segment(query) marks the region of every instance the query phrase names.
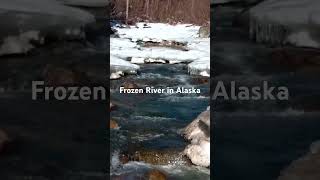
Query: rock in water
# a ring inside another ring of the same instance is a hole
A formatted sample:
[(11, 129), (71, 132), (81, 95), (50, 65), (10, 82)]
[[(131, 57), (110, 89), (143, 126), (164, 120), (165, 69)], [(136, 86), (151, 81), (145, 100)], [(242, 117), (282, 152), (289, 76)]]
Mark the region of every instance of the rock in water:
[(155, 169), (151, 170), (151, 171), (147, 173), (147, 179), (150, 180), (165, 180), (167, 179), (166, 175), (162, 172), (158, 170)]
[(186, 139), (191, 141), (195, 143), (200, 142), (198, 141), (202, 139), (209, 140), (210, 138), (210, 110), (207, 110), (203, 112), (194, 120), (183, 130), (183, 134)]
[(138, 89), (139, 87), (136, 83), (129, 81), (127, 81), (123, 83), (122, 86), (126, 89)]
[(141, 149), (143, 150), (138, 150), (132, 153), (126, 154), (120, 154), (120, 158), (122, 162), (135, 161), (139, 161), (147, 163), (154, 165), (189, 165), (191, 164), (189, 159), (180, 151), (176, 150), (149, 150)]
[(119, 127), (116, 121), (115, 121), (111, 119), (110, 120), (110, 129), (118, 129)]
[(210, 141), (202, 140), (197, 144), (192, 144), (187, 146), (184, 152), (190, 159), (193, 164), (205, 167), (209, 167), (210, 165)]
[(207, 110), (203, 112), (192, 122), (183, 130), (183, 134), (186, 139), (192, 142), (191, 143), (191, 144), (186, 147), (184, 151), (184, 154), (190, 159), (193, 164), (205, 167), (209, 167), (210, 165), (210, 109), (208, 108)]

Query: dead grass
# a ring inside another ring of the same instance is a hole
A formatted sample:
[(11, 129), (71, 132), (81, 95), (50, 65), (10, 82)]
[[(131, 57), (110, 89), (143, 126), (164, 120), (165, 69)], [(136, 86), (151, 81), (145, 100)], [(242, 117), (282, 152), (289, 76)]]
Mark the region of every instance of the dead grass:
[[(196, 24), (201, 25), (205, 25), (209, 24), (210, 18), (210, 0), (129, 0), (129, 11), (128, 22), (133, 23), (141, 21), (158, 22), (162, 22), (174, 24), (179, 22)], [(125, 21), (126, 13), (126, 0), (112, 0), (112, 18), (113, 18)]]

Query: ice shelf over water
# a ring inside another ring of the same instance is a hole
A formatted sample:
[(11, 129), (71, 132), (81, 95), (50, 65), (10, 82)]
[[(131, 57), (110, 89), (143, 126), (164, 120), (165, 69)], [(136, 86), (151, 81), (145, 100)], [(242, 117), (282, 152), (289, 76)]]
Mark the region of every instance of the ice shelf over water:
[(305, 47), (320, 48), (320, 0), (267, 0), (250, 9), (250, 32), (252, 39), (254, 39), (258, 42), (265, 42), (275, 44), (284, 44), (288, 43), (300, 47)]
[(34, 44), (29, 41), (37, 42), (38, 44), (42, 44), (44, 38), (49, 34), (58, 38), (80, 38), (84, 36), (82, 29), (83, 26), (90, 23), (95, 22), (94, 16), (87, 12), (79, 9), (66, 6), (55, 0), (0, 0), (0, 23), (1, 27), (0, 34), (0, 55), (9, 54), (25, 53), (34, 48)]

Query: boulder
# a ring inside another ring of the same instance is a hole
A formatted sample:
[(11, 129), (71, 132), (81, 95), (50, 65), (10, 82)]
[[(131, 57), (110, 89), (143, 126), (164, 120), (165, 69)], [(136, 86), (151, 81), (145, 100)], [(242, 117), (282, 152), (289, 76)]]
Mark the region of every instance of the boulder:
[(166, 174), (161, 171), (156, 169), (152, 169), (152, 170), (146, 173), (146, 176), (147, 180), (166, 180), (167, 178)]
[(196, 144), (192, 144), (188, 145), (184, 151), (184, 152), (191, 161), (194, 164), (199, 166), (208, 167), (210, 166), (210, 141), (205, 140), (201, 140), (200, 142)]
[(191, 144), (186, 147), (183, 153), (190, 159), (192, 163), (199, 166), (208, 167), (210, 166), (210, 107), (208, 107), (206, 111), (203, 112), (184, 129), (183, 130), (183, 134), (185, 138), (191, 142)]
[(118, 129), (119, 127), (119, 126), (115, 120), (110, 119), (110, 129)]
[(139, 161), (147, 163), (154, 165), (189, 165), (191, 164), (189, 159), (179, 150), (167, 149), (169, 150), (162, 150), (144, 149), (140, 149), (142, 150), (137, 150), (130, 153), (123, 153), (119, 155), (119, 159), (123, 162), (134, 161)]
[(121, 85), (126, 89), (138, 89), (139, 87), (136, 83), (128, 81), (129, 82), (125, 82)]
[(210, 140), (210, 110), (207, 110), (203, 112), (194, 120), (185, 128), (183, 130), (183, 134), (186, 139), (195, 143), (202, 139), (208, 140), (209, 138)]

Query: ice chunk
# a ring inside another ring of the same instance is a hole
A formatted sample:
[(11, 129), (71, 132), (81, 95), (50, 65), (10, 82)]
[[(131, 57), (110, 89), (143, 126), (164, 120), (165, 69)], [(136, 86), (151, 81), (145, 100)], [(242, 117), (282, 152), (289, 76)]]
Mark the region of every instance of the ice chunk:
[(31, 49), (35, 47), (31, 44), (30, 45), (30, 41), (35, 41), (41, 44), (44, 42), (44, 39), (40, 37), (39, 31), (27, 31), (29, 32), (25, 32), (17, 36), (9, 36), (3, 40), (3, 42), (1, 46), (0, 47), (0, 55), (9, 54), (26, 53)]
[[(123, 73), (134, 74), (138, 71), (140, 67), (137, 65), (131, 63), (127, 61), (111, 55), (110, 58), (110, 69), (111, 73), (117, 73), (119, 75), (123, 74)], [(119, 73), (120, 71), (121, 73)]]

